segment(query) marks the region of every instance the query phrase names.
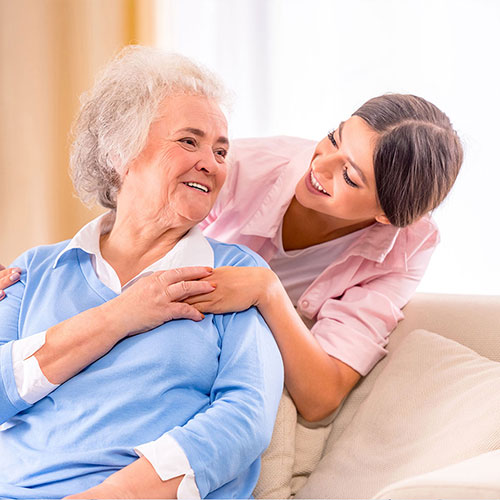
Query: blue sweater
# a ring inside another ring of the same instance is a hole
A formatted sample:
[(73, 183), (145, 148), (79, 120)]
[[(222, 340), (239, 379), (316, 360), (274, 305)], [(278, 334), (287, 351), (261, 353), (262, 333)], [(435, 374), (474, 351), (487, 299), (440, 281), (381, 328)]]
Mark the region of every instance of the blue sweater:
[[(55, 259), (68, 242), (32, 249), (16, 260), (15, 265), (24, 270), (21, 280), (9, 289), (8, 297), (0, 303), (0, 424), (0, 498), (32, 499), (39, 498), (58, 498), (87, 489), (98, 484), (111, 474), (138, 459), (133, 447), (168, 433), (179, 443), (191, 464), (201, 496), (221, 498), (249, 498), (257, 481), (260, 467), (260, 455), (269, 443), (283, 384), (283, 370), (280, 355), (271, 333), (255, 308), (239, 313), (206, 316), (203, 321), (175, 320), (145, 333), (122, 340), (107, 354), (33, 405), (26, 403), (18, 394), (13, 375), (11, 356), (11, 341), (35, 334), (83, 311), (101, 304), (117, 296), (96, 277), (88, 254), (79, 249), (73, 249), (62, 255), (54, 267)], [(266, 266), (262, 259), (244, 247), (209, 241), (214, 251), (215, 266)]]

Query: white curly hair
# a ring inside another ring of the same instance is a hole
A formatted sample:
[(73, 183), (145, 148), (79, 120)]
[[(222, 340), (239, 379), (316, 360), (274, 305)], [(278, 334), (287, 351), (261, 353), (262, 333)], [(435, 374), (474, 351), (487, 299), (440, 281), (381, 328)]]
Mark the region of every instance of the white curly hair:
[(182, 55), (151, 47), (132, 45), (124, 48), (99, 74), (92, 89), (82, 95), (80, 112), (72, 128), (74, 139), (71, 150), (70, 164), (73, 184), (81, 200), (89, 206), (96, 202), (107, 208), (116, 209), (116, 198), (121, 185), (121, 178), (127, 164), (137, 157), (146, 144), (150, 126), (156, 115), (160, 103), (167, 97), (173, 95), (200, 95), (214, 100), (219, 106), (228, 108), (230, 95), (220, 80), (213, 73)]

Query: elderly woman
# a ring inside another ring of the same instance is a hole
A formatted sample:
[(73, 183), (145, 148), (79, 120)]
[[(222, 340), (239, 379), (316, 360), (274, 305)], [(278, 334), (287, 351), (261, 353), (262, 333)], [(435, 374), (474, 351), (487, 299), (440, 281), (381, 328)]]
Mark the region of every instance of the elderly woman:
[[(124, 497), (122, 475), (142, 478), (140, 497), (249, 497), (259, 475), (259, 456), (269, 443), (283, 382), (282, 362), (273, 337), (255, 308), (236, 314), (204, 316), (182, 299), (214, 290), (210, 281), (199, 281), (220, 266), (265, 266), (264, 260), (243, 247), (207, 240), (195, 225), (207, 216), (226, 177), (227, 122), (219, 106), (223, 95), (215, 78), (184, 58), (153, 49), (129, 48), (108, 66), (85, 99), (77, 124), (72, 156), (73, 180), (78, 191), (86, 202), (95, 198), (110, 211), (81, 229), (71, 241), (31, 249), (14, 262), (23, 273), (0, 305), (1, 330), (0, 433), (0, 498), (58, 498), (85, 490), (84, 497)], [(166, 451), (158, 458), (149, 442), (159, 440)], [(34, 382), (37, 369), (46, 379), (45, 385)]]

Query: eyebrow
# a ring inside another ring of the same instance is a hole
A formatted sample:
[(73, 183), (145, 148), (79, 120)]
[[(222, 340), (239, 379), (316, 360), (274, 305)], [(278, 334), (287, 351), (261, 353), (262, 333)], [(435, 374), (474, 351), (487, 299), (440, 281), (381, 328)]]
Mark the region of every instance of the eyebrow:
[[(357, 172), (366, 186), (368, 183), (365, 175), (360, 167), (349, 157), (347, 157), (348, 161)], [(345, 122), (343, 120), (339, 125), (338, 129), (339, 141), (341, 144), (342, 142), (342, 130)]]
[[(202, 138), (206, 136), (205, 132), (202, 130), (195, 128), (189, 127), (188, 127), (177, 130), (177, 132), (187, 132), (192, 133), (192, 134)], [(221, 143), (227, 146), (229, 146), (229, 141), (227, 137), (221, 136), (217, 139), (216, 143)]]

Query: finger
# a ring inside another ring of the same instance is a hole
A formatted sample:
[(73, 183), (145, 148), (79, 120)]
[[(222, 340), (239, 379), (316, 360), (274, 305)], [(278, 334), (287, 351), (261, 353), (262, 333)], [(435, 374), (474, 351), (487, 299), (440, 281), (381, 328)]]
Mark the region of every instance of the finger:
[(169, 311), (173, 319), (190, 319), (194, 321), (199, 321), (204, 319), (204, 315), (194, 307), (184, 303), (175, 302), (169, 305)]
[(4, 267), (1, 263), (0, 265), (0, 271), (5, 269), (5, 265)]
[(208, 292), (210, 293), (205, 293), (188, 297), (182, 301), (184, 302), (191, 305), (199, 304), (199, 303), (208, 301), (209, 303), (211, 298), (212, 300), (213, 298), (213, 292)]
[(159, 279), (167, 285), (173, 284), (182, 281), (186, 281), (197, 280), (208, 276), (213, 273), (213, 268), (209, 267), (201, 266), (192, 266), (188, 267), (178, 268), (160, 272), (158, 274)]
[(168, 294), (170, 298), (173, 302), (177, 302), (182, 301), (188, 297), (195, 295), (207, 294), (215, 290), (216, 286), (212, 283), (205, 281), (182, 281), (168, 286)]
[(5, 269), (0, 272), (0, 289), (4, 289), (7, 288), (19, 280), (21, 275), (21, 268), (13, 268), (11, 269)]
[(213, 302), (200, 302), (191, 306), (201, 313), (204, 314), (210, 313), (215, 314), (221, 314), (227, 312), (216, 306)]

